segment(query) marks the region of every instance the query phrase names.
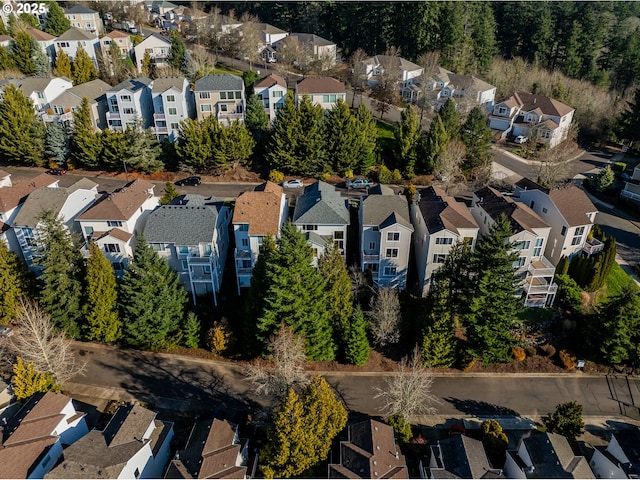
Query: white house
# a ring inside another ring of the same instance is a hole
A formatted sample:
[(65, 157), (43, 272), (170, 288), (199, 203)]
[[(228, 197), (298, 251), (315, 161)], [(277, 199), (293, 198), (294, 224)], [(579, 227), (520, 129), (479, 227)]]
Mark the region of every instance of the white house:
[(9, 35), (5, 35), (4, 34), (0, 35), (0, 46), (1, 46), (5, 48), (10, 48), (13, 43), (13, 39)]
[(312, 103), (316, 105), (320, 105), (324, 110), (331, 110), (338, 100), (346, 101), (346, 88), (344, 84), (335, 78), (329, 77), (306, 77), (296, 83), (295, 92), (296, 104), (299, 104), (304, 95), (309, 96)]
[(243, 79), (237, 75), (223, 74), (214, 74), (204, 76), (195, 82), (194, 92), (196, 108), (197, 119), (202, 120), (207, 117), (214, 115), (219, 122), (224, 125), (228, 125), (235, 121), (243, 123), (246, 100), (245, 87)]
[(81, 5), (77, 5), (65, 10), (65, 16), (71, 23), (72, 27), (73, 27), (85, 30), (93, 34), (99, 34), (104, 28), (102, 20), (100, 17), (100, 13)]
[(172, 268), (177, 271), (181, 282), (192, 293), (194, 304), (198, 301), (196, 296), (211, 293), (217, 305), (217, 294), (220, 290), (229, 244), (228, 230), (231, 219), (231, 209), (220, 200), (213, 198), (205, 198), (199, 195), (183, 195), (175, 199), (168, 205), (160, 206), (148, 216), (144, 230), (145, 239), (161, 258), (166, 258)]
[(188, 80), (183, 77), (169, 77), (167, 78), (159, 78), (154, 80), (151, 89), (152, 93), (154, 130), (160, 142), (166, 137), (171, 141), (176, 141), (179, 135), (179, 124), (184, 120), (194, 117), (194, 98)]
[(83, 98), (87, 98), (89, 105), (90, 117), (93, 127), (98, 130), (103, 130), (107, 128), (106, 117), (108, 109), (106, 97), (106, 93), (113, 88), (110, 85), (100, 79), (96, 79), (73, 87), (65, 90), (49, 102), (51, 107), (41, 113), (41, 120), (45, 122), (59, 122), (71, 125), (73, 122), (73, 112), (77, 110), (81, 105)]
[(171, 45), (170, 39), (159, 34), (153, 33), (145, 38), (145, 39), (133, 48), (134, 52), (136, 65), (138, 72), (142, 72), (143, 61), (145, 53), (148, 52), (152, 63), (159, 67), (163, 67), (167, 66), (167, 60), (169, 56)]
[(270, 74), (254, 83), (254, 92), (262, 101), (267, 115), (272, 123), (275, 120), (278, 110), (284, 106), (284, 102), (287, 92), (287, 88), (286, 81), (278, 75), (274, 74)]
[(108, 128), (115, 130), (121, 131), (125, 130), (127, 126), (135, 126), (136, 122), (140, 121), (142, 128), (146, 129), (153, 125), (153, 107), (151, 87), (152, 81), (148, 78), (144, 77), (140, 77), (135, 79), (126, 80), (111, 88), (106, 94), (108, 109), (106, 116)]
[(31, 99), (33, 103), (35, 111), (41, 115), (46, 113), (47, 109), (51, 108), (51, 101), (57, 97), (65, 91), (73, 87), (71, 80), (61, 77), (30, 77), (22, 79), (16, 79), (13, 83), (17, 85), (24, 95)]
[(471, 213), (479, 227), (481, 236), (487, 235), (491, 227), (500, 216), (504, 215), (511, 224), (512, 235), (508, 240), (513, 246), (512, 251), (518, 254), (518, 258), (513, 265), (522, 280), (521, 287), (516, 293), (523, 296), (525, 307), (543, 307), (551, 305), (557, 291), (557, 286), (554, 282), (555, 267), (544, 255), (551, 228), (544, 220), (529, 207), (521, 202), (516, 202), (511, 198), (502, 194), (490, 187), (485, 187), (473, 193)]
[(341, 193), (336, 190), (334, 186), (321, 181), (317, 181), (304, 188), (304, 193), (297, 198), (293, 215), (293, 222), (300, 231), (304, 233), (313, 250), (314, 264), (317, 265), (317, 259), (323, 255), (327, 247), (333, 243), (338, 247), (344, 259), (347, 251), (347, 228), (350, 223), (350, 216), (347, 199), (342, 197)]
[(419, 201), (411, 205), (411, 221), (414, 228), (413, 243), (418, 274), (418, 281), (421, 291), (424, 295), (428, 292), (433, 274), (442, 266), (451, 250), (457, 243), (464, 242), (474, 249), (479, 231), (479, 227), (465, 204), (448, 195), (438, 187), (429, 187), (419, 191)]
[(0, 478), (33, 479), (42, 479), (45, 475), (56, 463), (63, 451), (63, 446), (72, 445), (88, 433), (88, 429), (84, 413), (76, 411), (71, 398), (61, 394), (49, 392), (35, 394), (25, 404), (3, 427), (0, 445)]
[(401, 87), (412, 82), (423, 74), (424, 69), (418, 65), (398, 56), (386, 55), (376, 55), (363, 61), (369, 87), (373, 88), (378, 83), (378, 79), (385, 74), (392, 77)]
[(40, 217), (44, 211), (52, 211), (64, 224), (68, 228), (73, 232), (75, 218), (94, 203), (97, 196), (97, 184), (85, 178), (83, 178), (68, 188), (54, 188), (46, 187), (37, 189), (30, 194), (22, 206), (15, 218), (12, 226), (20, 248), (20, 252), (30, 268), (35, 269), (34, 258), (38, 244)]
[(279, 237), (282, 225), (287, 221), (289, 206), (282, 187), (271, 182), (266, 182), (252, 191), (244, 192), (237, 198), (232, 219), (236, 247), (234, 253), (235, 268), (239, 295), (241, 288), (249, 287), (253, 268), (258, 257), (260, 248), (265, 236)]
[(502, 131), (503, 138), (508, 135), (532, 137), (531, 140), (546, 143), (551, 147), (556, 146), (567, 138), (575, 110), (571, 107), (550, 97), (522, 92), (516, 92), (510, 97), (495, 104), (490, 115), (490, 128)]
[(154, 184), (140, 178), (131, 182), (121, 189), (101, 198), (88, 209), (76, 218), (83, 236), (86, 242), (93, 241), (99, 246), (107, 258), (112, 264), (116, 272), (122, 273), (126, 268), (135, 248), (135, 235), (142, 231), (146, 219), (159, 203), (159, 198), (154, 195)]
[(96, 48), (99, 48), (99, 40), (97, 34), (92, 33), (85, 30), (74, 27), (72, 27), (56, 39), (55, 44), (55, 49), (56, 53), (61, 49), (68, 57), (71, 62), (75, 61), (76, 56), (79, 49), (83, 49), (86, 52), (93, 62), (96, 68), (98, 67), (96, 51)]
[(636, 479), (640, 477), (640, 454), (638, 448), (640, 444), (640, 428), (635, 427), (630, 429), (620, 431), (612, 434), (610, 441), (606, 448), (602, 447), (595, 447), (593, 455), (590, 461), (590, 465), (596, 478), (611, 479)]
[(7, 187), (12, 187), (11, 174), (3, 170), (0, 170), (0, 188)]
[(78, 441), (64, 450), (61, 461), (43, 478), (48, 479), (141, 479), (162, 478), (164, 469), (170, 458), (170, 443), (174, 436), (173, 423), (156, 419), (156, 413), (138, 405), (120, 406), (102, 432), (94, 429)]
[(361, 200), (359, 209), (361, 266), (362, 271), (370, 270), (375, 285), (380, 288), (392, 288), (405, 289), (409, 262), (412, 234), (414, 229), (411, 223), (408, 203), (405, 196), (395, 195), (391, 189), (379, 189), (382, 194), (375, 194), (373, 190), (369, 190), (369, 195)]
[(282, 42), (287, 42), (294, 41), (313, 58), (320, 61), (330, 67), (336, 63), (337, 49), (337, 45), (334, 43), (319, 36), (314, 34), (293, 32), (286, 37), (276, 41), (273, 45), (277, 51)]

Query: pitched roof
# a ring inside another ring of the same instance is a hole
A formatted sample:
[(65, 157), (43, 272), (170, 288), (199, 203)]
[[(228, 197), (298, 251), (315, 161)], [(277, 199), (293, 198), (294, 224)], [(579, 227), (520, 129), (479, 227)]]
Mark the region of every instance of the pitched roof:
[(544, 228), (549, 226), (540, 216), (523, 203), (516, 203), (511, 197), (506, 197), (491, 187), (485, 187), (474, 193), (479, 199), (478, 205), (482, 207), (489, 217), (495, 220), (502, 214), (506, 216), (510, 223), (513, 234), (526, 230), (534, 233), (533, 228)]
[(442, 190), (436, 187), (430, 187), (420, 190), (420, 198), (418, 205), (430, 235), (445, 229), (459, 235), (459, 228), (478, 228), (477, 224), (466, 206), (463, 202), (459, 202), (454, 198), (449, 196)]
[(349, 225), (350, 221), (350, 216), (346, 201), (336, 189), (331, 185), (321, 181), (318, 181), (304, 188), (304, 194), (297, 198), (293, 216), (293, 223), (298, 224), (317, 224), (340, 225)]
[(470, 75), (460, 75), (451, 73), (448, 75), (449, 79), (449, 85), (458, 89), (481, 91), (485, 91), (490, 90), (496, 87), (474, 76)]
[(585, 458), (576, 456), (573, 452), (566, 438), (560, 435), (552, 433), (544, 433), (531, 436), (522, 440), (525, 445), (531, 461), (535, 468), (531, 473), (527, 472), (527, 478), (595, 478)]
[(78, 41), (97, 40), (97, 35), (91, 33), (85, 30), (76, 27), (72, 27), (65, 32), (56, 39), (58, 41)]
[(287, 33), (287, 32), (270, 24), (266, 23), (258, 23), (257, 26), (260, 30), (266, 34), (278, 34)]
[(127, 90), (131, 92), (135, 92), (151, 85), (152, 80), (147, 77), (140, 77), (133, 79), (128, 79), (110, 88), (108, 92), (117, 92), (121, 90)]
[(306, 33), (299, 33), (295, 32), (290, 34), (290, 36), (297, 38), (299, 42), (304, 44), (308, 43), (320, 46), (326, 46), (335, 45), (335, 43), (318, 36), (318, 35)]
[(65, 14), (95, 14), (99, 12), (97, 12), (89, 8), (82, 5), (76, 5), (66, 10), (65, 9)]
[(48, 41), (55, 40), (56, 37), (48, 33), (36, 28), (29, 27), (25, 30), (27, 34), (37, 41)]
[(573, 111), (573, 108), (550, 97), (520, 91), (516, 93), (506, 101), (513, 99), (517, 105), (520, 105), (522, 111), (537, 111), (543, 114), (557, 116), (561, 117)]
[(149, 198), (153, 197), (153, 190), (154, 186), (151, 182), (141, 179), (136, 179), (118, 191), (102, 198), (76, 219), (79, 220), (119, 220), (124, 221), (129, 219)]
[(640, 428), (633, 428), (629, 429), (623, 430), (613, 435), (618, 443), (622, 451), (627, 458), (628, 462), (621, 465), (628, 477), (631, 478), (631, 475), (640, 475), (640, 451), (637, 446), (640, 446)]
[(587, 215), (598, 211), (584, 191), (578, 186), (572, 184), (564, 187), (554, 189), (549, 192), (549, 196), (570, 226), (574, 226), (587, 225), (593, 223)]
[(161, 35), (157, 33), (153, 33), (149, 35), (144, 39), (144, 40), (137, 45), (139, 47), (150, 40), (155, 39), (161, 40), (161, 41), (169, 46), (171, 45), (171, 41), (168, 37)]
[(514, 184), (517, 188), (524, 191), (529, 190), (539, 190), (547, 194), (551, 191), (547, 188), (527, 178), (523, 178)]
[(381, 65), (385, 69), (399, 69), (403, 71), (410, 71), (419, 70), (424, 68), (401, 57), (392, 55), (386, 55), (380, 54), (373, 57), (365, 61), (366, 63), (377, 64)]
[(368, 225), (383, 227), (397, 223), (407, 228), (412, 231), (414, 230), (410, 220), (409, 208), (407, 200), (405, 196), (395, 195), (370, 195), (362, 202), (363, 215), (362, 218), (363, 227)]
[(62, 93), (71, 93), (77, 96), (81, 99), (86, 97), (90, 103), (94, 103), (103, 95), (113, 87), (100, 79), (96, 79), (73, 87)]
[(219, 212), (223, 208), (222, 203), (214, 199), (210, 199), (208, 204), (203, 204), (188, 202), (184, 204), (172, 204), (160, 206), (148, 216), (144, 230), (145, 239), (150, 243), (172, 243), (185, 246), (213, 242)]
[(345, 85), (337, 79), (330, 77), (307, 77), (297, 82), (297, 89), (298, 93), (303, 95), (306, 94), (333, 93), (345, 93), (346, 89)]
[(20, 88), (26, 96), (30, 96), (34, 92), (40, 92), (44, 91), (49, 84), (53, 81), (53, 78), (47, 77), (30, 77), (23, 79)]
[(6, 212), (17, 206), (26, 200), (27, 196), (39, 188), (51, 185), (57, 181), (50, 176), (45, 174), (41, 174), (34, 178), (17, 183), (10, 187), (4, 187), (0, 189), (0, 212)]
[(201, 78), (196, 81), (194, 91), (208, 91), (237, 90), (244, 90), (244, 83), (242, 78), (238, 76), (229, 74), (213, 74), (211, 75), (207, 75)]
[[(436, 445), (431, 446), (431, 456), (437, 460), (438, 469), (442, 469), (454, 476), (450, 478), (474, 478), (478, 479), (483, 478), (491, 468), (490, 464), (484, 449), (482, 442), (463, 435), (459, 435), (447, 439), (438, 441)], [(444, 475), (438, 474), (436, 478), (442, 478)]]
[(166, 77), (164, 78), (158, 78), (153, 81), (152, 90), (155, 93), (161, 93), (171, 88), (173, 88), (181, 93), (183, 91), (185, 82), (185, 77)]
[(282, 86), (283, 88), (287, 88), (286, 82), (283, 78), (278, 75), (274, 74), (270, 74), (256, 81), (254, 85), (254, 89), (259, 88), (269, 88), (276, 85), (276, 84)]
[(128, 38), (130, 35), (124, 32), (118, 30), (114, 30), (104, 35), (104, 37), (117, 38)]
[(249, 235), (271, 235), (275, 236), (279, 233), (280, 227), (280, 214), (283, 208), (282, 199), (283, 191), (281, 187), (271, 182), (265, 182), (254, 191), (244, 192), (236, 200), (232, 223), (245, 223), (249, 224)]

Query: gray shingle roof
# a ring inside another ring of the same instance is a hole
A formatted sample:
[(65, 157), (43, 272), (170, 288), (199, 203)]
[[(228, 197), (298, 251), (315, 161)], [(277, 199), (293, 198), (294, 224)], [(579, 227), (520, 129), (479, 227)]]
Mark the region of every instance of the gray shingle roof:
[(190, 202), (185, 205), (167, 205), (159, 207), (148, 216), (144, 230), (144, 237), (148, 243), (173, 243), (177, 245), (197, 245), (201, 243), (211, 243), (213, 237), (219, 212), (222, 207), (221, 203), (205, 205)]
[(305, 44), (310, 44), (314, 45), (323, 46), (335, 45), (335, 43), (323, 38), (318, 36), (314, 34), (304, 33), (291, 33), (290, 36), (297, 38), (300, 43)]
[(212, 91), (233, 90), (235, 91), (244, 89), (244, 83), (242, 78), (238, 76), (227, 74), (215, 74), (211, 75), (207, 75), (196, 81), (194, 91)]
[(293, 217), (293, 223), (298, 224), (316, 224), (339, 225), (349, 225), (350, 221), (350, 216), (346, 201), (341, 195), (333, 186), (319, 180), (305, 188), (304, 193), (297, 199)]
[(124, 81), (109, 89), (109, 92), (116, 92), (125, 89), (129, 91), (134, 92), (149, 86), (152, 82), (152, 80), (146, 77), (139, 77), (134, 79), (128, 79)]
[(75, 86), (65, 92), (72, 93), (81, 98), (87, 98), (90, 103), (94, 103), (99, 98), (112, 88), (109, 84), (99, 79), (97, 79), (86, 83)]
[(82, 5), (76, 5), (66, 10), (65, 9), (65, 14), (92, 14), (99, 13)]
[(152, 91), (155, 93), (161, 93), (171, 88), (173, 88), (179, 91), (183, 90), (184, 83), (185, 77), (168, 77), (166, 78), (158, 78), (153, 81)]
[(383, 228), (392, 224), (397, 223), (413, 231), (413, 227), (409, 220), (410, 218), (408, 203), (406, 197), (397, 195), (370, 195), (362, 202), (363, 214), (363, 226), (368, 225), (378, 226)]
[(532, 436), (522, 440), (525, 445), (531, 461), (535, 468), (532, 473), (527, 473), (527, 478), (595, 478), (585, 458), (576, 456), (573, 452), (566, 438), (560, 435), (552, 433), (545, 433)]
[(57, 38), (57, 41), (85, 41), (92, 40), (97, 41), (98, 39), (97, 35), (91, 34), (90, 32), (74, 27), (72, 27)]

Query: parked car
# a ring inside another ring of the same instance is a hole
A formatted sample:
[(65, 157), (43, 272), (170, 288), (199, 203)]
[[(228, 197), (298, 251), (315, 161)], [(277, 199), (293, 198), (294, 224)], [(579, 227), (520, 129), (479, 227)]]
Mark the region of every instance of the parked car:
[(521, 135), (520, 135), (515, 138), (515, 143), (520, 144), (526, 143), (528, 141), (528, 137)]
[(371, 182), (367, 179), (359, 178), (355, 178), (357, 179), (347, 181), (346, 183), (346, 187), (349, 188), (359, 189), (368, 188), (368, 187), (372, 186), (372, 182)]
[(0, 328), (0, 337), (8, 337), (12, 335), (13, 335), (14, 332), (12, 327), (4, 325), (1, 325)]
[(201, 184), (201, 177), (197, 176), (192, 176), (175, 182), (176, 187), (177, 186), (197, 186)]
[(61, 168), (57, 168), (55, 169), (51, 169), (46, 172), (47, 174), (54, 175), (63, 175), (67, 173), (67, 170)]
[(281, 184), (285, 188), (302, 188), (304, 185), (301, 179), (293, 179), (292, 180), (286, 181)]

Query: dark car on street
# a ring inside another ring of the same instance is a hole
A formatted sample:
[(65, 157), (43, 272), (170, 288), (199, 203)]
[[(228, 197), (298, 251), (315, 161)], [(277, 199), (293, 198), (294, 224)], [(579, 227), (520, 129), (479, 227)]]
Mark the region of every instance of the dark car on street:
[(193, 176), (183, 179), (179, 180), (175, 182), (176, 187), (177, 186), (197, 186), (201, 184), (201, 177), (197, 176)]
[(48, 174), (51, 175), (63, 175), (67, 173), (67, 170), (61, 168), (57, 168), (55, 169), (51, 169), (45, 172)]

